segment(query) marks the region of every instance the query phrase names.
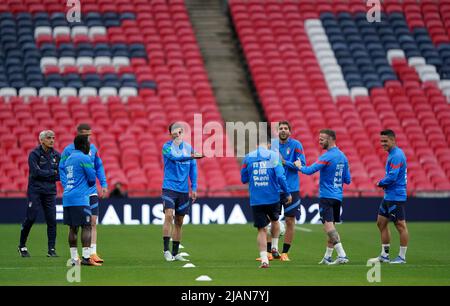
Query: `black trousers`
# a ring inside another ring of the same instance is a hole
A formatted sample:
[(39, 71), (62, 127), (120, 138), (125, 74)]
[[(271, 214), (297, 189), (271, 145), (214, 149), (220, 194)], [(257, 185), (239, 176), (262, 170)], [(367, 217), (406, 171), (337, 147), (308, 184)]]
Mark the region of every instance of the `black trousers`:
[(26, 213), (26, 218), (22, 224), (20, 239), (20, 247), (25, 246), (30, 231), (36, 219), (40, 206), (43, 208), (47, 225), (48, 248), (49, 250), (55, 248), (56, 238), (56, 194), (28, 193), (28, 207)]

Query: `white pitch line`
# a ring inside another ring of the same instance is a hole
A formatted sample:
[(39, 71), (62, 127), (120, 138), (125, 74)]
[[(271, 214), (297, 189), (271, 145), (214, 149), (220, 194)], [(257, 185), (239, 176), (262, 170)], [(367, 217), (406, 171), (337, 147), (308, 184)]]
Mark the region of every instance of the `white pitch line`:
[(295, 229), (301, 231), (308, 232), (312, 232), (312, 230), (310, 229), (298, 226), (296, 226)]

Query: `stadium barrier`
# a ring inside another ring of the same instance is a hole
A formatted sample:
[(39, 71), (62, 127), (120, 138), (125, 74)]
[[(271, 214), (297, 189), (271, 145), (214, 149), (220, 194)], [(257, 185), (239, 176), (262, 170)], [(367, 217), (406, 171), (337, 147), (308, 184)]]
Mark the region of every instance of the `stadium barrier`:
[[(161, 198), (129, 198), (125, 199), (100, 199), (100, 214), (99, 223), (105, 225), (132, 225), (147, 224), (162, 225), (164, 216)], [(189, 217), (185, 218), (186, 223), (197, 224), (245, 224), (253, 221), (248, 198), (231, 198), (200, 198), (192, 205)], [(415, 198), (408, 199), (406, 210), (407, 221), (450, 221), (450, 198)], [(375, 221), (381, 198), (348, 198), (344, 200), (342, 215), (343, 222), (354, 221)], [(0, 223), (19, 223), (23, 221), (27, 206), (27, 200), (23, 198), (0, 199)], [(301, 205), (301, 215), (298, 224), (319, 222), (318, 198), (303, 198)], [(57, 199), (57, 219), (60, 223), (63, 218), (63, 211), (61, 203), (61, 199)], [(43, 214), (41, 211), (36, 222), (44, 222)]]

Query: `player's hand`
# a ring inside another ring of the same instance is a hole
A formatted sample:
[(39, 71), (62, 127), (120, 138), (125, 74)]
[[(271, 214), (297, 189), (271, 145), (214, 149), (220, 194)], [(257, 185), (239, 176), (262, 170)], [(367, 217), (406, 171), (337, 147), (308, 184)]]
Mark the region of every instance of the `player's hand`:
[(205, 157), (205, 156), (199, 153), (195, 152), (194, 151), (191, 155), (192, 158), (196, 159), (200, 159)]
[(292, 196), (290, 193), (289, 195), (286, 199), (285, 205), (286, 204), (291, 204), (292, 202)]
[(102, 193), (101, 198), (106, 198), (108, 192), (108, 188), (104, 187), (103, 189), (102, 187)]
[(197, 192), (196, 191), (192, 191), (191, 194), (192, 203), (193, 202), (195, 202), (197, 198)]
[(301, 161), (297, 160), (294, 162), (294, 165), (299, 169), (303, 168), (302, 167)]

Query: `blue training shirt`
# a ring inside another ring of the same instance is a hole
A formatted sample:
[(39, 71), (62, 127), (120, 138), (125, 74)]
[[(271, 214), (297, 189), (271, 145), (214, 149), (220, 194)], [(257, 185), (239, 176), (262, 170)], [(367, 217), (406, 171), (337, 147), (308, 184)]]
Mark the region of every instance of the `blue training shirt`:
[(277, 153), (262, 147), (259, 147), (258, 149), (246, 155), (243, 161), (243, 165), (241, 171), (241, 180), (244, 184), (249, 183), (250, 204), (251, 206), (262, 205), (267, 205), (277, 203), (280, 201), (280, 195), (279, 193), (280, 187), (283, 192), (288, 193), (288, 188), (284, 171), (281, 161)]
[(197, 191), (197, 163), (195, 159), (190, 156), (194, 152), (192, 146), (183, 141), (178, 147), (171, 139), (163, 145), (162, 152), (164, 164), (164, 179), (162, 188), (178, 192), (187, 193), (189, 192), (188, 179), (189, 178), (191, 182), (191, 187), (192, 191)]
[[(96, 176), (99, 180), (102, 188), (107, 188), (107, 184), (105, 172), (102, 160), (101, 159), (98, 154), (98, 151), (94, 144), (90, 143), (90, 149), (89, 156), (93, 164)], [(59, 166), (60, 172), (60, 179), (63, 186), (64, 186), (65, 175), (63, 170), (65, 166), (65, 163), (68, 158), (75, 149), (74, 143), (67, 145), (62, 154)], [(97, 195), (97, 188), (95, 184), (90, 188), (90, 195)]]
[(342, 201), (343, 195), (343, 183), (347, 184), (351, 184), (351, 177), (349, 169), (348, 161), (344, 153), (337, 147), (333, 147), (319, 157), (318, 161), (308, 167), (302, 167), (301, 172), (305, 174), (310, 175), (320, 170), (319, 197), (322, 198), (330, 198)]
[(406, 201), (407, 197), (407, 167), (406, 158), (404, 153), (399, 147), (393, 147), (389, 153), (385, 168), (386, 170), (386, 174), (384, 178), (378, 183), (379, 186), (384, 188), (384, 199), (390, 201)]
[(92, 186), (95, 186), (96, 178), (96, 174), (91, 160), (89, 156), (78, 150), (74, 150), (70, 156), (66, 159), (64, 168), (63, 170), (65, 179), (63, 185), (64, 189), (63, 196), (63, 207), (74, 206), (90, 206), (89, 202), (90, 190)]
[(293, 163), (298, 160), (301, 162), (302, 166), (306, 166), (306, 161), (302, 145), (300, 141), (291, 138), (287, 138), (289, 139), (284, 143), (280, 143), (279, 139), (273, 139), (271, 146), (271, 150), (281, 153), (280, 154), (285, 161), (283, 166), (284, 168), (289, 192), (298, 192), (300, 187), (300, 179), (298, 173), (300, 170)]

